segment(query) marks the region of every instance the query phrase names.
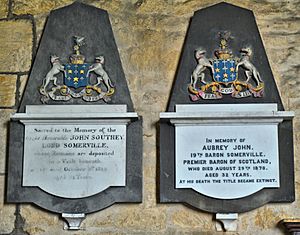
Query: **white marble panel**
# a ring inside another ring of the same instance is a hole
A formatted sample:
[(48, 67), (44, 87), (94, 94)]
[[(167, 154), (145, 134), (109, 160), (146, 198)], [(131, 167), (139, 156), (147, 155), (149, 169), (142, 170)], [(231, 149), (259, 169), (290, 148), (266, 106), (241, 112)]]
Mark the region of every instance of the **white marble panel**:
[(102, 191), (111, 186), (126, 186), (126, 124), (90, 124), (87, 120), (86, 124), (79, 124), (67, 123), (63, 124), (45, 123), (46, 124), (31, 123), (25, 125), (24, 153), (23, 186), (37, 186), (49, 193), (57, 196), (69, 198), (80, 198), (90, 196)]
[(243, 125), (236, 123), (236, 125), (176, 125), (176, 162), (175, 173), (176, 188), (191, 188), (200, 193), (210, 197), (222, 199), (232, 199), (241, 198), (252, 194), (264, 188), (276, 188), (280, 186), (279, 170), (278, 141), (277, 124), (263, 124), (258, 125), (252, 124)]

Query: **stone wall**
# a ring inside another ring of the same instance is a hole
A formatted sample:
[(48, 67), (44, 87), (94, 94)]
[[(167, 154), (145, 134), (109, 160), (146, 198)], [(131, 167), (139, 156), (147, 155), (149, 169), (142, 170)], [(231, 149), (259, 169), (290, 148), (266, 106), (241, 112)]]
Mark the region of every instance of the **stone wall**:
[[(49, 213), (31, 205), (10, 205), (4, 203), (5, 198), (7, 127), (10, 114), (14, 113), (19, 104), (45, 21), (50, 10), (70, 4), (71, 0), (30, 0), (0, 0), (0, 140), (0, 234), (27, 234), (87, 234), (91, 235), (106, 234), (198, 234), (209, 235), (222, 233), (215, 231), (215, 223), (211, 214), (193, 210), (179, 204), (158, 204), (156, 200), (157, 176), (156, 167), (157, 159), (156, 124), (159, 119), (159, 112), (165, 111), (175, 74), (189, 20), (195, 10), (220, 2), (216, 0), (88, 0), (84, 2), (104, 9), (108, 11), (136, 112), (144, 117), (144, 145), (143, 174), (144, 180), (143, 203), (134, 205), (130, 204), (115, 205), (100, 212), (88, 215), (81, 226), (86, 230), (75, 232), (62, 231), (63, 224), (57, 215)], [(277, 225), (282, 218), (300, 217), (300, 160), (298, 156), (300, 152), (300, 97), (300, 62), (300, 0), (232, 0), (227, 2), (253, 10), (259, 27), (274, 75), (286, 109), (295, 111), (294, 129), (296, 192), (296, 202), (288, 204), (269, 204), (258, 209), (240, 215), (238, 225), (239, 232), (226, 234), (261, 235), (275, 235), (284, 234), (283, 228)]]

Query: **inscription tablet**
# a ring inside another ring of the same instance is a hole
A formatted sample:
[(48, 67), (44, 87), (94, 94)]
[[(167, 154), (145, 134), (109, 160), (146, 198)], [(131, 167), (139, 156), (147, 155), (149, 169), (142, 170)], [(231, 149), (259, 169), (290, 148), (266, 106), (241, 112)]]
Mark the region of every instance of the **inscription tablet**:
[(46, 192), (62, 197), (71, 198), (78, 198), (90, 196), (104, 190), (110, 186), (125, 186), (126, 182), (126, 125), (103, 125), (95, 124), (91, 125), (85, 124), (57, 124), (53, 125), (47, 124), (26, 124), (25, 129), (24, 158), (24, 169), (23, 186), (38, 186)]
[(227, 199), (232, 199), (244, 197), (254, 193), (263, 188), (274, 188), (279, 187), (278, 141), (277, 126), (273, 124), (267, 125), (247, 124), (249, 125), (217, 125), (213, 126), (199, 125), (194, 126), (176, 125), (176, 188), (191, 188), (203, 194), (214, 198)]

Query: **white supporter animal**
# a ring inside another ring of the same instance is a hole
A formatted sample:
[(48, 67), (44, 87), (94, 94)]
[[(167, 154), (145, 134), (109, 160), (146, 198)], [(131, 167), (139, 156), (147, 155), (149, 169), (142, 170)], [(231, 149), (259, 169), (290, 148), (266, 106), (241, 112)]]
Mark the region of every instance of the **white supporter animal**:
[(60, 62), (58, 57), (54, 55), (52, 55), (51, 58), (52, 67), (50, 71), (47, 74), (43, 81), (42, 89), (46, 90), (46, 88), (50, 82), (51, 81), (53, 81), (53, 83), (56, 87), (57, 85), (57, 77), (54, 76), (56, 75), (62, 71), (64, 71), (64, 67)]
[(208, 68), (210, 68), (212, 72), (213, 73), (214, 73), (214, 69), (212, 64), (205, 56), (206, 51), (201, 49), (197, 49), (195, 52), (195, 56), (197, 60), (198, 63), (191, 76), (191, 84), (194, 89), (196, 89), (196, 84), (199, 77), (200, 79), (200, 81), (205, 84), (206, 84), (205, 79), (205, 75), (204, 71)]
[(92, 65), (90, 67), (87, 74), (88, 77), (90, 72), (94, 72), (97, 76), (97, 83), (94, 85), (96, 86), (100, 85), (101, 81), (103, 80), (104, 83), (108, 90), (109, 91), (113, 86), (109, 77), (107, 73), (104, 69), (103, 67), (104, 61), (104, 57), (102, 56), (98, 56), (100, 57), (96, 57), (95, 60), (96, 62)]
[(253, 77), (257, 84), (258, 87), (259, 85), (264, 82), (262, 81), (259, 73), (255, 66), (250, 62), (250, 57), (252, 53), (251, 49), (249, 48), (244, 48), (242, 49), (241, 50), (241, 57), (240, 61), (237, 65), (236, 67), (236, 71), (238, 72), (238, 68), (241, 67), (245, 69), (245, 74), (247, 78), (246, 82), (250, 82), (248, 81)]

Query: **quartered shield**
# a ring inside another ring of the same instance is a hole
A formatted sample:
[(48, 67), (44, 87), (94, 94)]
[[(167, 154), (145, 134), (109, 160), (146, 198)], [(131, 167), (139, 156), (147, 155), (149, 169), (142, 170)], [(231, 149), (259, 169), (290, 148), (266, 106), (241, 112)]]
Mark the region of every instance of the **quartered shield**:
[(84, 87), (88, 85), (88, 78), (87, 74), (90, 64), (86, 63), (82, 64), (70, 64), (70, 63), (65, 65), (65, 71), (64, 84), (69, 87), (79, 88), (80, 87)]
[(237, 79), (236, 66), (236, 61), (232, 59), (223, 60), (219, 59), (214, 59), (213, 62), (214, 72), (213, 77), (216, 82), (225, 83), (229, 83), (233, 82)]

